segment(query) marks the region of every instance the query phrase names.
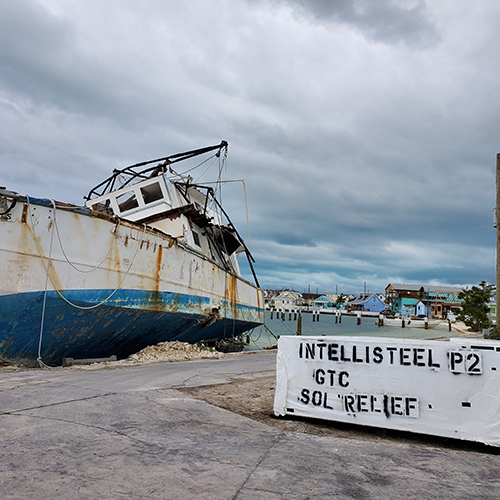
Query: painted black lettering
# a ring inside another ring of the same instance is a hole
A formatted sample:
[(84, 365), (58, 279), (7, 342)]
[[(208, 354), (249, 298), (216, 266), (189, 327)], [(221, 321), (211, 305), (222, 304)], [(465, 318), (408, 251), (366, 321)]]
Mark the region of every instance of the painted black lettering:
[(331, 361), (338, 361), (337, 351), (338, 347), (338, 344), (334, 343), (330, 343), (328, 347), (328, 359)]
[(394, 352), (398, 351), (396, 347), (387, 347), (387, 351), (389, 351), (390, 355), (390, 364), (394, 364)]
[(357, 398), (357, 402), (358, 412), (368, 412), (368, 395), (360, 394)]
[(387, 395), (384, 395), (383, 400), (383, 409), (384, 413), (387, 418), (390, 418), (389, 408), (388, 401), (389, 399)]
[(410, 356), (411, 348), (400, 348), (400, 364), (406, 366), (407, 366), (411, 365)]
[(463, 361), (463, 355), (459, 352), (453, 351), (455, 352), (450, 352), (450, 367), (451, 371), (456, 371), (456, 366), (457, 364), (461, 364)]
[(300, 402), (301, 402), (307, 405), (310, 401), (310, 391), (307, 389), (302, 389), (301, 394)]
[(340, 360), (343, 361), (351, 361), (351, 359), (345, 357), (345, 347), (346, 346), (342, 345), (340, 347)]
[(411, 410), (416, 410), (417, 408), (417, 399), (413, 397), (406, 397), (405, 400), (406, 412), (406, 416), (410, 416), (411, 414)]
[(377, 403), (379, 402), (378, 399), (378, 397), (374, 395), (371, 395), (370, 398), (370, 406), (371, 412), (381, 412), (381, 411), (380, 407), (379, 409)]
[(421, 353), (425, 352), (425, 348), (414, 348), (413, 351), (413, 364), (416, 366), (425, 366), (425, 362), (424, 357)]
[(299, 345), (299, 358), (302, 358), (303, 346), (301, 342)]
[(398, 396), (392, 396), (391, 399), (391, 413), (395, 415), (403, 415), (403, 406), (402, 404), (403, 398)]
[(375, 348), (374, 346), (373, 353), (374, 357), (373, 358), (373, 362), (378, 364), (382, 362), (383, 360), (382, 348), (378, 346), (376, 346)]
[(324, 343), (319, 343), (318, 342), (317, 347), (319, 351), (319, 359), (323, 360), (323, 350), (326, 346), (328, 344)]
[(474, 359), (473, 363), (468, 367), (467, 372), (470, 373), (481, 373), (481, 369), (476, 365), (478, 365), (480, 361), (480, 357), (475, 353), (469, 353), (467, 356), (467, 361), (469, 361), (472, 359)]
[(439, 368), (441, 364), (437, 363), (433, 363), (433, 356), (432, 349), (428, 349), (428, 366), (430, 367), (434, 367)]
[(315, 371), (315, 375), (314, 376), (315, 380), (318, 385), (323, 385), (325, 382), (325, 372), (323, 369), (319, 369)]
[(308, 359), (308, 358), (313, 359), (315, 358), (315, 344), (311, 344), (307, 343), (305, 345), (306, 349), (305, 354), (305, 358)]
[(370, 350), (369, 346), (367, 346), (365, 347), (366, 359), (366, 363), (369, 363), (370, 361)]
[(330, 386), (334, 386), (334, 374), (337, 372), (334, 370), (327, 370), (327, 374), (328, 372), (330, 375)]
[(357, 346), (353, 345), (352, 350), (352, 354), (353, 362), (357, 363), (362, 362), (365, 360), (362, 358), (357, 358)]
[(322, 392), (320, 391), (314, 391), (312, 394), (312, 404), (315, 406), (320, 406), (322, 402)]
[(346, 380), (349, 376), (348, 372), (344, 371), (343, 371), (339, 373), (339, 385), (344, 388), (349, 386), (349, 382)]
[(324, 394), (323, 402), (323, 406), (325, 409), (329, 409), (333, 410), (333, 407), (329, 406), (328, 403), (328, 397), (326, 391)]
[(350, 395), (345, 395), (344, 399), (345, 409), (348, 413), (349, 412), (355, 413), (354, 406), (355, 400), (354, 396)]

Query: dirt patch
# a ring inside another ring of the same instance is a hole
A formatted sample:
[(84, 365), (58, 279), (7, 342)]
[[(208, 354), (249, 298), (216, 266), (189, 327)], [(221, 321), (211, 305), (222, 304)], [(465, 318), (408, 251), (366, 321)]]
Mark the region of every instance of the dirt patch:
[(352, 439), (417, 445), (421, 447), (461, 449), (473, 450), (493, 454), (500, 454), (500, 450), (493, 449), (482, 444), (424, 435), (373, 427), (366, 427), (324, 420), (296, 417), (276, 417), (273, 412), (275, 381), (275, 374), (251, 379), (234, 379), (229, 383), (206, 386), (176, 388), (180, 391), (211, 404), (284, 431), (289, 431), (322, 436), (332, 436)]
[(381, 439), (386, 434), (385, 430), (362, 428), (341, 423), (312, 419), (303, 419), (299, 417), (276, 417), (273, 412), (275, 384), (275, 374), (253, 379), (234, 379), (229, 383), (207, 386), (177, 388), (181, 391), (206, 402), (284, 431), (291, 431), (317, 435), (334, 435), (338, 437), (374, 440)]

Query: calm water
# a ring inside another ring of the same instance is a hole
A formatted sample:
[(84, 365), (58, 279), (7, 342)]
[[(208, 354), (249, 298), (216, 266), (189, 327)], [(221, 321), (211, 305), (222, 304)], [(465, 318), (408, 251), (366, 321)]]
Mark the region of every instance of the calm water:
[[(449, 332), (446, 325), (426, 330), (422, 328), (378, 327), (376, 323), (377, 317), (361, 317), (361, 324), (357, 325), (357, 318), (353, 316), (342, 316), (342, 323), (335, 323), (335, 315), (320, 314), (320, 321), (312, 322), (312, 314), (302, 314), (302, 335), (317, 336), (325, 335), (332, 336), (360, 336), (377, 337), (423, 339), (442, 337), (456, 336), (456, 332)], [(297, 322), (292, 314), (292, 321), (288, 320), (288, 312), (285, 320), (277, 319), (276, 314), (272, 320), (268, 312), (266, 316), (266, 327), (277, 337), (283, 335), (295, 335), (297, 330)], [(244, 350), (255, 350), (276, 345), (276, 339), (263, 327), (258, 327), (251, 333), (250, 344)]]

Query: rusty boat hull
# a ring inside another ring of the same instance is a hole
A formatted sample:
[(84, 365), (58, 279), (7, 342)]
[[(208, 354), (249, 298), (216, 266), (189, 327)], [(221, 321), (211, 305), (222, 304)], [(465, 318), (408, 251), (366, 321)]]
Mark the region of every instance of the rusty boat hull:
[(82, 358), (99, 358), (114, 355), (123, 358), (145, 347), (159, 342), (176, 340), (194, 343), (233, 337), (262, 324), (264, 319), (262, 290), (185, 241), (148, 225), (101, 213), (86, 207), (78, 207), (43, 199), (34, 199), (2, 189), (0, 215), (0, 359), (34, 366), (38, 360), (50, 365), (61, 365), (63, 357)]

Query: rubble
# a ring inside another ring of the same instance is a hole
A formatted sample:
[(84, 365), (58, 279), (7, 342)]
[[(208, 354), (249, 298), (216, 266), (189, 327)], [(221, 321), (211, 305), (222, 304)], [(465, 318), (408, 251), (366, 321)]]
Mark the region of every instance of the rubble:
[[(109, 361), (78, 366), (78, 370), (94, 370), (102, 368), (108, 368), (128, 366), (134, 366), (144, 364), (166, 362), (176, 362), (203, 359), (217, 359), (231, 356), (231, 354), (226, 354), (219, 352), (212, 348), (187, 343), (178, 341), (162, 342), (155, 345), (149, 346), (136, 353), (131, 355), (126, 359), (115, 361)], [(75, 368), (74, 366), (69, 368)]]
[(170, 342), (161, 342), (155, 345), (147, 347), (135, 354), (129, 356), (128, 361), (132, 363), (163, 362), (167, 362), (184, 361), (196, 359), (219, 358), (226, 357), (226, 355), (211, 348), (202, 347), (184, 342), (174, 341)]

